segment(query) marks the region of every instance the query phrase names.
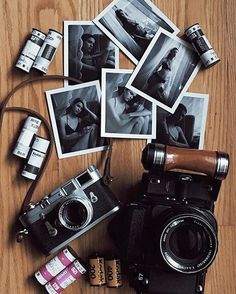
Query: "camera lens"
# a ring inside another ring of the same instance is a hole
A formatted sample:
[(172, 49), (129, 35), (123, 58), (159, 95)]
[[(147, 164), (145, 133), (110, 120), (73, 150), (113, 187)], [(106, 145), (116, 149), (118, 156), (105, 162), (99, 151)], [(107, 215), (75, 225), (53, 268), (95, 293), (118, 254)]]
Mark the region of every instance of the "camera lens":
[(60, 223), (65, 227), (68, 229), (72, 230), (76, 230), (81, 229), (88, 225), (92, 218), (92, 206), (89, 200), (85, 197), (81, 197), (77, 196), (79, 197), (71, 197), (64, 202), (62, 204), (59, 209), (58, 215)]
[(193, 210), (191, 214), (186, 213), (184, 214), (177, 214), (166, 222), (160, 238), (160, 248), (163, 259), (169, 266), (177, 271), (184, 273), (197, 273), (210, 266), (214, 259), (217, 252), (217, 244), (218, 246), (216, 231), (216, 224), (213, 215), (206, 216), (205, 214), (197, 210)]
[(87, 211), (85, 207), (82, 203), (75, 201), (76, 202), (71, 202), (65, 206), (62, 212), (62, 216), (68, 225), (73, 226), (82, 226), (87, 218)]

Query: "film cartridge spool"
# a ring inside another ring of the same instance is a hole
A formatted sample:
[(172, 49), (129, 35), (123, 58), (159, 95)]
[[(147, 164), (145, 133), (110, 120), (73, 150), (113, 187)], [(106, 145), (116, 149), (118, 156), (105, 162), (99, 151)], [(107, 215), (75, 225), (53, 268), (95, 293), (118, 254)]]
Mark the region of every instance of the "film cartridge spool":
[(106, 284), (105, 265), (105, 260), (103, 256), (100, 253), (96, 252), (89, 256), (89, 281), (91, 286), (99, 287), (104, 285)]
[(50, 260), (35, 273), (34, 275), (38, 282), (42, 285), (44, 285), (68, 266), (75, 260), (78, 259), (78, 256), (70, 246), (68, 246), (58, 253), (55, 257)]
[(56, 51), (59, 46), (61, 42), (63, 37), (62, 34), (52, 29), (49, 29), (49, 31), (39, 52), (34, 62), (33, 67), (34, 68), (46, 74), (48, 70), (48, 68), (54, 57), (56, 53)]
[(46, 37), (46, 35), (37, 29), (33, 28), (30, 37), (27, 41), (15, 66), (20, 69), (28, 73), (29, 73), (31, 68)]
[(25, 121), (24, 125), (18, 138), (17, 141), (16, 145), (13, 151), (13, 154), (22, 158), (26, 158), (30, 150), (30, 146), (34, 136), (37, 132), (40, 126), (41, 122), (41, 120), (35, 117), (30, 116), (29, 115)]
[(106, 275), (107, 287), (110, 288), (119, 288), (123, 286), (121, 270), (121, 262), (119, 258), (118, 258), (114, 255), (108, 255), (105, 260)]
[(198, 54), (204, 65), (207, 68), (214, 65), (220, 61), (220, 59), (217, 55), (212, 46), (204, 34), (198, 22), (185, 30), (185, 34), (189, 42), (191, 42), (191, 43), (195, 50)]

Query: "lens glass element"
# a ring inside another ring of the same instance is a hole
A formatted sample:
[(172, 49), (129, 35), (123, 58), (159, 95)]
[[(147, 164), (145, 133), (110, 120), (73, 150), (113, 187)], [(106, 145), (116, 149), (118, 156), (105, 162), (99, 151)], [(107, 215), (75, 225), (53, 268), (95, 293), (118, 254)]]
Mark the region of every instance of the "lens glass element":
[(84, 205), (80, 202), (69, 202), (64, 208), (62, 212), (62, 216), (65, 222), (70, 226), (76, 226), (81, 227), (84, 223), (86, 220), (88, 215), (87, 210)]
[(208, 267), (213, 261), (217, 252), (217, 239), (215, 227), (213, 226), (202, 216), (192, 214), (188, 215), (179, 215), (167, 222), (161, 234), (160, 241), (160, 251), (165, 262), (174, 270), (184, 273), (197, 273)]
[(194, 259), (201, 256), (205, 251), (206, 253), (208, 243), (206, 234), (202, 229), (195, 225), (187, 225), (185, 224), (179, 227), (171, 234), (169, 242), (170, 248), (174, 255), (182, 259)]
[(83, 228), (87, 226), (90, 222), (92, 218), (93, 214), (93, 209), (91, 203), (88, 199), (88, 198), (81, 195), (79, 196), (75, 196), (69, 197), (66, 201), (62, 202), (58, 212), (58, 217), (61, 224), (63, 226), (68, 229), (73, 230), (78, 230)]

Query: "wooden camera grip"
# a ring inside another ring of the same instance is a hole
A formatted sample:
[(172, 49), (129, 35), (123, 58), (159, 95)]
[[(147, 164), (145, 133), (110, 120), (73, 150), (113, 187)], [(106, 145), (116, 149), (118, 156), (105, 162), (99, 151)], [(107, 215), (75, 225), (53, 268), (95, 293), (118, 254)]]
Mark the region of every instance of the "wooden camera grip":
[(222, 180), (222, 179), (226, 178), (228, 172), (229, 166), (229, 156), (227, 153), (215, 151), (209, 151), (192, 149), (180, 148), (170, 146), (166, 146), (161, 144), (155, 144), (151, 143), (146, 146), (143, 151), (142, 156), (142, 161), (144, 168), (148, 170), (152, 170), (167, 171), (175, 169), (179, 169), (196, 172), (203, 173), (211, 177)]
[(165, 171), (176, 169), (180, 169), (197, 172), (203, 173), (209, 176), (214, 177), (216, 171), (217, 163), (217, 153), (214, 151), (210, 151), (190, 149), (186, 149), (169, 146), (166, 147), (166, 152), (164, 170)]

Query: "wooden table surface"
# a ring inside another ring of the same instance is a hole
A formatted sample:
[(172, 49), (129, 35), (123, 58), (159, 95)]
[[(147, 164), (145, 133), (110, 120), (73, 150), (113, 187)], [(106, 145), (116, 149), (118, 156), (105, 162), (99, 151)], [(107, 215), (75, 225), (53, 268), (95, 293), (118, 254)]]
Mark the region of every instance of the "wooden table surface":
[[(219, 250), (216, 260), (209, 270), (207, 277), (205, 294), (231, 294), (236, 293), (236, 187), (234, 162), (236, 138), (235, 134), (236, 86), (236, 68), (235, 64), (236, 40), (236, 0), (230, 0), (155, 0), (154, 2), (181, 30), (181, 35), (187, 27), (197, 22), (201, 24), (208, 38), (221, 58), (221, 62), (217, 65), (208, 70), (201, 70), (189, 88), (190, 92), (209, 93), (210, 97), (204, 148), (208, 150), (218, 150), (227, 151), (231, 157), (231, 167), (228, 178), (224, 181), (216, 207), (216, 214), (219, 226)], [(23, 294), (44, 293), (44, 289), (38, 285), (32, 277), (34, 272), (49, 259), (44, 256), (32, 246), (30, 240), (25, 240), (22, 245), (15, 242), (15, 221), (26, 191), (30, 183), (20, 176), (22, 161), (11, 155), (12, 146), (19, 130), (19, 125), (25, 116), (17, 113), (6, 113), (4, 120), (3, 129), (1, 133), (0, 154), (0, 205), (1, 225), (0, 248), (1, 252), (0, 265), (0, 293)], [(0, 0), (0, 26), (1, 30), (0, 55), (0, 92), (2, 101), (10, 90), (20, 82), (27, 79), (29, 75), (15, 70), (14, 65), (27, 36), (34, 27), (46, 32), (51, 28), (62, 31), (64, 20), (91, 20), (109, 4), (111, 0)], [(140, 161), (141, 150), (145, 144), (145, 140), (133, 140), (115, 139), (112, 163), (112, 174), (115, 178), (112, 187), (121, 201), (130, 201), (129, 190), (140, 178), (143, 171)], [(100, 169), (104, 162), (104, 154), (99, 153), (58, 160), (55, 149), (47, 169), (35, 192), (34, 199), (38, 200), (68, 179), (91, 164), (96, 164)], [(32, 109), (39, 110), (41, 114), (48, 118), (48, 114), (44, 94), (45, 90), (62, 87), (62, 81), (32, 84), (19, 92), (8, 105), (28, 107)], [(112, 244), (107, 235), (106, 228), (107, 220), (70, 244), (82, 258), (86, 258), (92, 251), (97, 250), (102, 252), (111, 248)], [(91, 288), (85, 280), (81, 279), (66, 289), (66, 293), (87, 293), (95, 294), (120, 293), (125, 294), (134, 292), (126, 283), (124, 287), (118, 290), (111, 290), (105, 287), (101, 288)], [(49, 69), (49, 74), (63, 74), (62, 45), (58, 50), (56, 56)], [(120, 63), (120, 68), (132, 68), (133, 64), (121, 54)], [(41, 134), (45, 133), (42, 127)]]

